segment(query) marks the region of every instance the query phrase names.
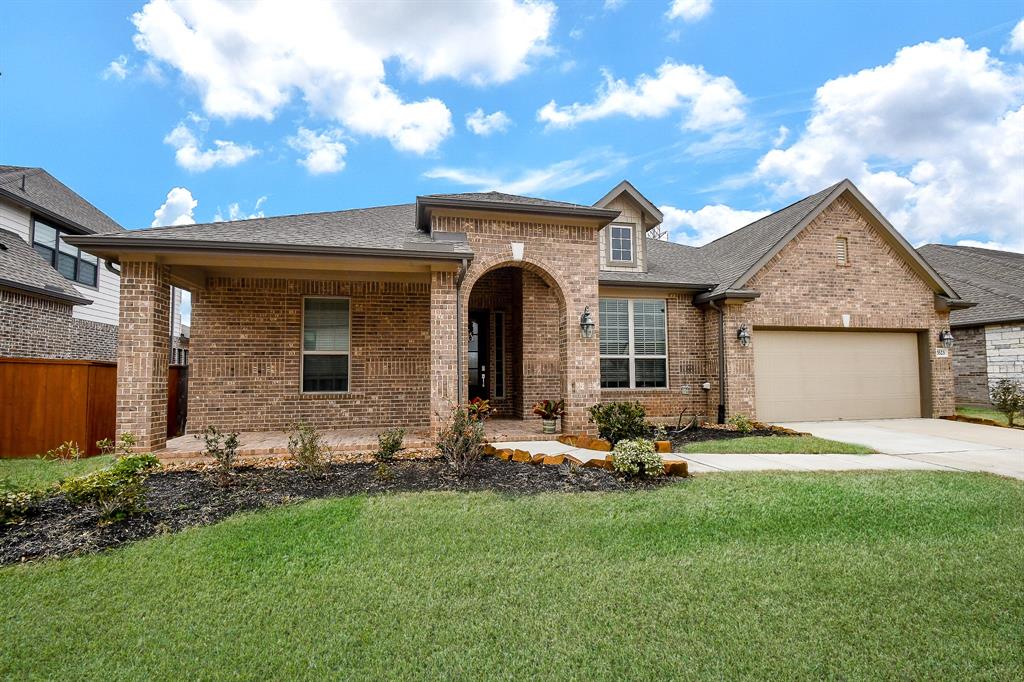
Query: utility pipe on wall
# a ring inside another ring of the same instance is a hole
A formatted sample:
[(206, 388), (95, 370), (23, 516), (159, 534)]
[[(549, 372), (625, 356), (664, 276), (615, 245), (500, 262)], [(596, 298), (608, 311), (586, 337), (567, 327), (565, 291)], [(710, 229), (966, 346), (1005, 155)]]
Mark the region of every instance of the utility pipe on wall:
[(724, 341), (725, 343), (724, 307), (716, 301), (710, 301), (709, 304), (718, 312), (719, 322), (719, 337), (718, 344), (719, 366), (719, 401), (717, 415), (717, 423), (721, 424), (725, 423), (725, 406), (726, 384), (725, 361)]

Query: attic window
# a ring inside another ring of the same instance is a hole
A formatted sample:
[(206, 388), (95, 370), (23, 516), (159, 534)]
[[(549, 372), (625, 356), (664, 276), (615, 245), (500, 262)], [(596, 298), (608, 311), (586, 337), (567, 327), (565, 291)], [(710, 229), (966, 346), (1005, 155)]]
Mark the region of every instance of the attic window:
[(840, 265), (849, 265), (848, 254), (848, 239), (845, 237), (837, 237), (835, 245), (836, 262)]
[(633, 261), (633, 226), (630, 224), (613, 224), (609, 226), (610, 245), (610, 262), (629, 263)]

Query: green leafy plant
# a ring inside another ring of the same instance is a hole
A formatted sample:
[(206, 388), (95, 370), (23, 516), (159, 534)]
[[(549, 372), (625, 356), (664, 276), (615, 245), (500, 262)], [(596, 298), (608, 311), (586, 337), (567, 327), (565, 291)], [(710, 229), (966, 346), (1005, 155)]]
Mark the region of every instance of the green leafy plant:
[(288, 440), (288, 450), (291, 458), (312, 476), (323, 472), (329, 452), (325, 438), (314, 426), (300, 421), (290, 432)]
[(533, 414), (540, 416), (543, 420), (552, 420), (560, 418), (564, 416), (566, 411), (564, 400), (543, 400), (533, 405), (532, 410)]
[(393, 460), (395, 456), (403, 447), (403, 442), (405, 431), (403, 428), (392, 428), (378, 435), (378, 449), (375, 455), (376, 459), (381, 462), (385, 462)]
[(83, 504), (93, 507), (99, 511), (101, 523), (108, 523), (126, 518), (145, 510), (144, 503), (144, 483), (149, 474), (160, 466), (157, 458), (150, 454), (140, 454), (120, 458), (110, 468), (94, 472), (85, 476), (69, 479), (61, 484), (60, 489), (69, 501), (75, 504)]
[(481, 422), (489, 416), (492, 409), (488, 400), (477, 397), (468, 402), (466, 408), (466, 412), (471, 420)]
[(44, 494), (40, 491), (21, 491), (17, 492), (7, 492), (0, 495), (0, 525), (12, 525), (20, 523), (34, 510), (37, 502)]
[(646, 436), (649, 428), (646, 422), (646, 413), (644, 408), (639, 402), (612, 402), (597, 404), (589, 408), (589, 420), (597, 426), (599, 436), (614, 444), (622, 440), (642, 438)]
[(483, 452), (484, 436), (484, 425), (478, 420), (472, 419), (466, 409), (456, 408), (452, 413), (450, 420), (442, 429), (438, 437), (436, 446), (438, 451), (448, 462), (452, 466), (459, 477), (464, 477), (480, 459)]
[(729, 419), (727, 423), (735, 427), (737, 431), (744, 433), (748, 433), (754, 430), (754, 426), (751, 420), (743, 414), (737, 414)]
[(201, 437), (204, 441), (203, 455), (214, 459), (220, 485), (230, 485), (231, 474), (237, 457), (238, 433), (234, 432), (226, 434), (222, 433), (215, 426), (209, 426)]
[(990, 396), (993, 407), (1007, 417), (1008, 425), (1013, 428), (1015, 416), (1024, 412), (1024, 387), (1021, 382), (1010, 379), (999, 379), (991, 389)]
[(66, 441), (55, 448), (48, 450), (44, 456), (44, 459), (53, 460), (58, 460), (66, 462), (75, 461), (79, 460), (83, 454), (77, 443), (73, 441)]
[(137, 441), (134, 435), (129, 432), (124, 432), (116, 439), (103, 439), (96, 442), (101, 455), (111, 455), (117, 457), (126, 457), (132, 455)]
[(389, 466), (386, 463), (382, 462), (378, 464), (375, 473), (377, 479), (383, 482), (388, 482), (394, 480), (394, 474)]
[(652, 478), (664, 475), (664, 465), (660, 456), (656, 453), (653, 442), (645, 439), (621, 440), (613, 448), (613, 466), (615, 471), (631, 477)]

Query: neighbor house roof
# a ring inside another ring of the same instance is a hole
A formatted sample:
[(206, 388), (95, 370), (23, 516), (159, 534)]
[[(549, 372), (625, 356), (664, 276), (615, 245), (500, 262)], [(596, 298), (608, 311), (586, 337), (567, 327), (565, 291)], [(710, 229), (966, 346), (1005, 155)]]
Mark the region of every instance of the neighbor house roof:
[(600, 271), (598, 280), (603, 284), (613, 284), (650, 286), (662, 285), (691, 288), (706, 291), (711, 289), (718, 280), (718, 275), (700, 248), (647, 237), (647, 272), (617, 271)]
[(947, 280), (964, 299), (976, 302), (977, 306), (967, 309), (950, 311), (950, 322), (952, 326), (969, 326), (992, 323), (1024, 320), (1024, 254), (972, 247), (930, 244), (919, 248), (918, 252)]
[(0, 287), (19, 291), (37, 296), (65, 301), (75, 304), (87, 304), (92, 302), (85, 298), (61, 275), (19, 236), (0, 228)]
[(85, 233), (102, 234), (124, 232), (123, 227), (43, 169), (6, 165), (0, 165), (0, 199), (7, 199), (45, 216), (58, 220)]

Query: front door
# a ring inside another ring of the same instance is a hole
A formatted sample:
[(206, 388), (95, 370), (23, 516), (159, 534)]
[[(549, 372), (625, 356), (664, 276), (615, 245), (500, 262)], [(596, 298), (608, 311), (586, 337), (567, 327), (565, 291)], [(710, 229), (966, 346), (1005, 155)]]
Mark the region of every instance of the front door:
[(469, 318), (468, 363), (469, 377), (469, 398), (489, 399), (490, 395), (488, 380), (489, 341), (489, 311), (470, 311)]

